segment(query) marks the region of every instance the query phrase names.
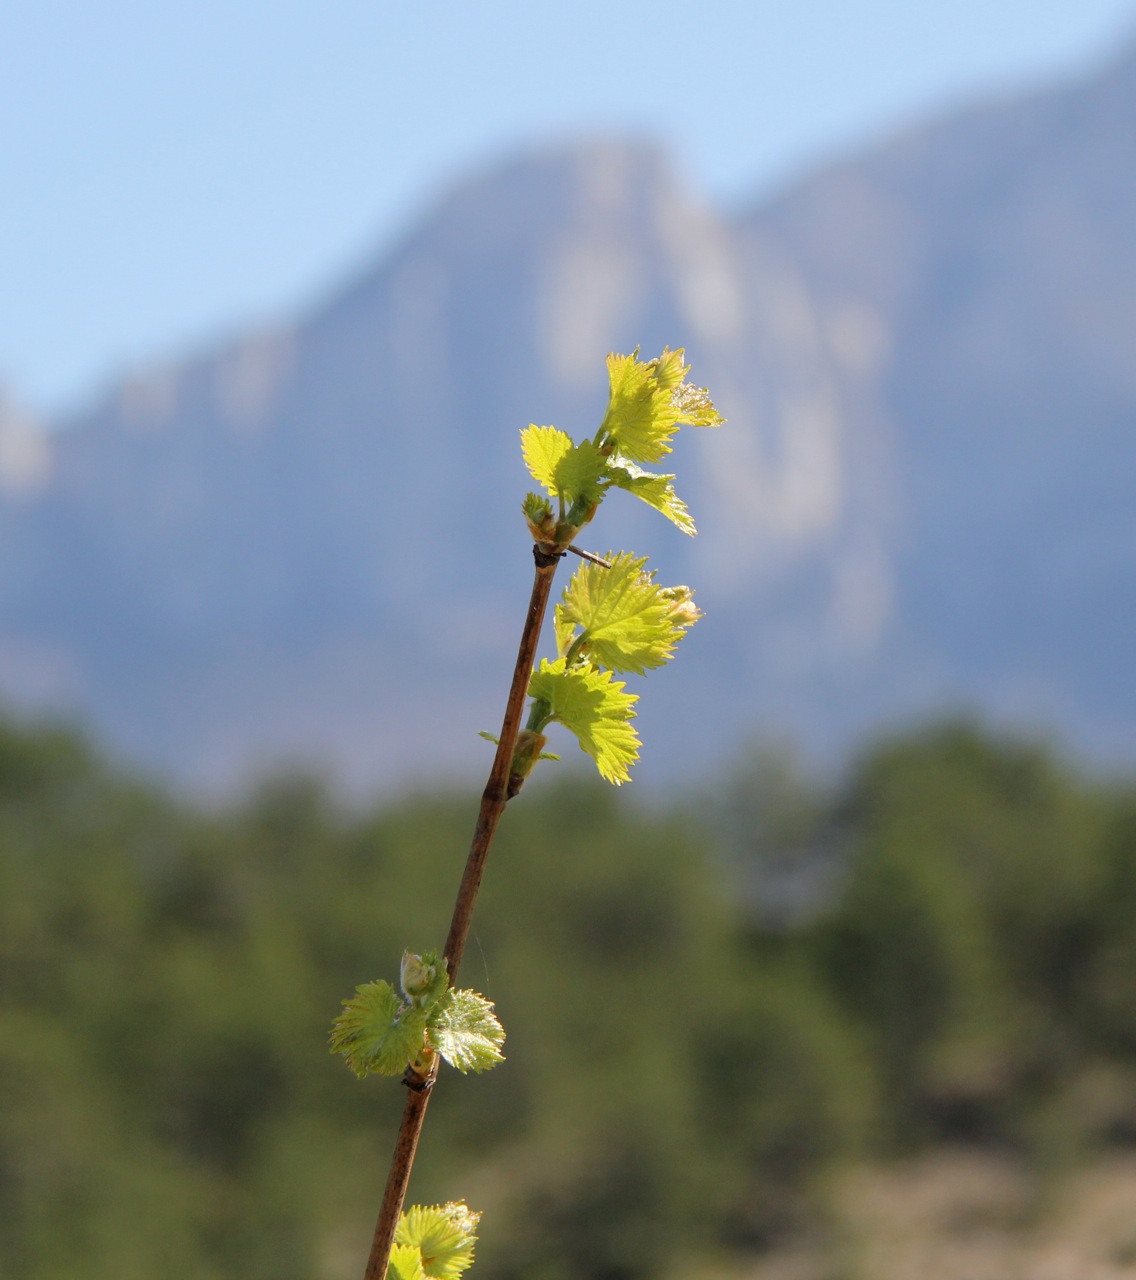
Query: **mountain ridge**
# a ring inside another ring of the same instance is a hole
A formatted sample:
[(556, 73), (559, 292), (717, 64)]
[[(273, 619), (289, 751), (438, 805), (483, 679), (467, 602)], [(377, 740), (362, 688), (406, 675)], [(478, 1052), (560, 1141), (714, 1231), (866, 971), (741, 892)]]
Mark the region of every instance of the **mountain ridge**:
[[(0, 486), (0, 689), (20, 705), (74, 708), (117, 747), (185, 784), (215, 791), (289, 758), (330, 762), (349, 788), (402, 785), (429, 771), (479, 768), (476, 728), (494, 729), (527, 574), (518, 504), (527, 486), (514, 432), (534, 420), (581, 433), (602, 413), (606, 351), (683, 345), (730, 424), (679, 447), (674, 469), (703, 535), (690, 543), (636, 504), (606, 505), (597, 537), (654, 554), (663, 578), (693, 582), (708, 616), (684, 646), (683, 661), (644, 691), (645, 776), (710, 765), (755, 725), (793, 733), (822, 755), (886, 720), (963, 701), (997, 716), (1036, 719), (1105, 757), (1131, 750), (1136, 713), (1118, 635), (1131, 634), (1133, 413), (1136, 408), (1136, 252), (1125, 232), (1136, 212), (1136, 55), (1092, 81), (975, 110), (827, 168), (760, 206), (727, 218), (683, 187), (658, 148), (610, 140), (520, 157), (460, 183), (394, 245), (290, 324), (266, 328), (122, 384), (55, 434), (21, 486)], [(661, 742), (668, 717), (684, 753)]]

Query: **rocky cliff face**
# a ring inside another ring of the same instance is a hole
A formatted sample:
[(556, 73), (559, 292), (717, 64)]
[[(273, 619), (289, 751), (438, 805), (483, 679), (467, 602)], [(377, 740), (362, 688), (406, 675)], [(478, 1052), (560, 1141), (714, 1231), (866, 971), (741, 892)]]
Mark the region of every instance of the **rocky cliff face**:
[(828, 172), (750, 217), (751, 234), (774, 236), (801, 269), (818, 308), (829, 315), (851, 309), (877, 338), (878, 366), (870, 375), (871, 413), (892, 442), (889, 457), (899, 512), (888, 555), (892, 613), (889, 629), (920, 671), (921, 699), (952, 695), (1015, 718), (1063, 726), (1085, 745), (1131, 756), (1134, 726), (1129, 653), (1136, 606), (1136, 238), (1136, 50), (1096, 78), (1043, 95), (988, 106), (895, 141), (871, 155)]
[(516, 435), (529, 420), (590, 433), (605, 402), (604, 353), (682, 344), (731, 422), (680, 447), (675, 469), (703, 536), (690, 542), (632, 500), (606, 504), (597, 534), (608, 545), (651, 549), (664, 577), (695, 582), (708, 616), (684, 646), (683, 662), (652, 680), (644, 706), (645, 774), (713, 761), (744, 731), (789, 729), (823, 751), (888, 718), (957, 700), (1064, 729), (1082, 746), (1112, 755), (1136, 740), (1136, 696), (1128, 679), (1136, 535), (1136, 60), (1085, 84), (973, 111), (830, 169), (744, 217), (726, 218), (696, 200), (649, 147), (596, 142), (530, 156), (455, 189), (413, 234), (289, 329), (251, 335), (172, 368), (148, 371), (48, 437), (0, 414), (0, 684), (17, 703), (75, 708), (125, 752), (196, 786), (227, 787), (257, 768), (290, 759), (329, 760), (351, 785), (392, 784), (485, 760), (475, 728), (495, 729), (530, 571), (518, 504), (527, 486)]

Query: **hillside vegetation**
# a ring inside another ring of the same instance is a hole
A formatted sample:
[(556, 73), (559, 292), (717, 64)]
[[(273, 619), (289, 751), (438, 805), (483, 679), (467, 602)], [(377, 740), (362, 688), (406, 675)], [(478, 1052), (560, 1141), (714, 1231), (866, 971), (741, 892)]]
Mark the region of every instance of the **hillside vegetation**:
[[(483, 1079), (442, 1079), (413, 1192), (422, 1201), (461, 1191), (486, 1214), (477, 1274), (504, 1280), (716, 1274), (830, 1229), (832, 1187), (860, 1162), (924, 1156), (946, 1144), (1015, 1160), (1050, 1181), (1085, 1157), (1136, 1141), (1136, 787), (1088, 780), (1044, 749), (948, 724), (872, 748), (833, 792), (813, 786), (779, 759), (759, 755), (720, 791), (665, 811), (572, 779), (532, 786), (509, 808), (462, 975), (496, 1001), (509, 1035), (506, 1065)], [(280, 780), (225, 811), (196, 811), (110, 769), (69, 732), (7, 726), (0, 734), (0, 1276), (10, 1280), (338, 1280), (359, 1274), (401, 1098), (393, 1085), (355, 1083), (325, 1043), (340, 997), (360, 982), (395, 971), (403, 947), (439, 945), (473, 817), (473, 796), (426, 793), (368, 813), (344, 812), (311, 780)]]

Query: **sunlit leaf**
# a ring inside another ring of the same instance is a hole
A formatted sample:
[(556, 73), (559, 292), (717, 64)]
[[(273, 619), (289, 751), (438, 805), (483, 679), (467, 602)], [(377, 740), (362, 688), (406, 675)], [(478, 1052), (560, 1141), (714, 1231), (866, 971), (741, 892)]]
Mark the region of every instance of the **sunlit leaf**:
[(624, 457), (639, 462), (655, 462), (671, 451), (671, 440), (681, 424), (712, 427), (722, 421), (705, 390), (682, 381), (689, 368), (683, 364), (684, 351), (664, 349), (660, 357), (640, 362), (637, 352), (630, 355), (610, 354), (607, 359), (610, 387), (609, 403), (600, 430)]
[(693, 608), (687, 588), (661, 588), (645, 570), (646, 559), (623, 553), (609, 557), (610, 568), (588, 563), (577, 569), (555, 611), (555, 629), (562, 656), (574, 644), (596, 664), (618, 672), (630, 671), (642, 674), (663, 664), (671, 658), (678, 642), (700, 614)]
[[(554, 427), (531, 425), (521, 432), (523, 457), (530, 473), (552, 496), (563, 498), (566, 503), (573, 503), (578, 497), (593, 502), (603, 494), (599, 483), (607, 467), (607, 457), (588, 439), (577, 446), (566, 433)], [(536, 495), (529, 495), (525, 501), (525, 517), (537, 524), (533, 517), (543, 514), (536, 504), (539, 500)]]
[(521, 431), (522, 452), (525, 463), (533, 478), (555, 497), (558, 491), (556, 485), (556, 468), (565, 456), (573, 447), (573, 440), (564, 432), (550, 426), (530, 425)]
[(416, 1245), (396, 1242), (392, 1247), (388, 1267), (387, 1280), (427, 1280), (428, 1274), (425, 1270), (421, 1251)]
[(616, 455), (610, 460), (606, 476), (610, 484), (629, 492), (662, 513), (684, 533), (693, 536), (697, 530), (686, 506), (678, 497), (673, 487), (674, 476), (649, 472), (623, 457)]
[(633, 706), (638, 696), (624, 692), (624, 683), (613, 680), (611, 671), (602, 671), (585, 664), (565, 670), (564, 658), (551, 662), (543, 660), (530, 679), (529, 695), (543, 702), (548, 708), (546, 721), (555, 720), (575, 734), (582, 749), (594, 759), (601, 776), (617, 785), (629, 780), (629, 767), (637, 760), (640, 741), (630, 721), (634, 718)]
[(505, 1038), (504, 1029), (494, 1013), (492, 1003), (471, 990), (448, 991), (431, 1013), (428, 1025), (430, 1043), (450, 1065), (462, 1072), (482, 1072), (504, 1060), (500, 1048)]
[(461, 1202), (451, 1202), (441, 1206), (415, 1206), (402, 1214), (395, 1235), (396, 1247), (411, 1248), (416, 1252), (426, 1277), (432, 1280), (456, 1280), (472, 1264), (480, 1216)]

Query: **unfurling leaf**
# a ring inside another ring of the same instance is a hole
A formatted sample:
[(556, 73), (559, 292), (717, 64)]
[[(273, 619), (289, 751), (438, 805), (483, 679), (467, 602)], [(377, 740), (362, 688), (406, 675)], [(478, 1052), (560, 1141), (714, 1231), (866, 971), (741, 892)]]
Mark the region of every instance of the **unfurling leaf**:
[(353, 997), (343, 1003), (343, 1011), (334, 1022), (330, 1039), (331, 1051), (342, 1054), (351, 1070), (360, 1078), (373, 1074), (397, 1076), (421, 1053), (426, 1042), (427, 1010), (407, 1005), (388, 982), (378, 980), (358, 987)]
[(673, 656), (674, 647), (700, 615), (687, 588), (662, 588), (644, 570), (646, 559), (622, 553), (609, 557), (610, 569), (588, 563), (577, 569), (555, 611), (555, 628), (560, 655), (567, 655), (570, 648), (586, 656), (594, 663), (617, 672), (631, 671), (640, 674), (663, 665)]
[(414, 1250), (422, 1274), (430, 1280), (455, 1280), (472, 1265), (480, 1215), (472, 1211), (463, 1203), (451, 1202), (441, 1206), (415, 1206), (401, 1215), (395, 1234), (395, 1250)]
[(680, 425), (718, 426), (723, 420), (714, 408), (707, 391), (682, 381), (689, 368), (683, 364), (684, 351), (665, 348), (659, 358), (640, 362), (637, 351), (630, 355), (610, 354), (607, 360), (610, 385), (609, 404), (601, 426), (601, 442), (606, 438), (624, 458), (639, 462), (656, 462), (671, 451), (671, 440)]
[(505, 1031), (493, 1011), (492, 1003), (471, 990), (449, 991), (431, 1013), (428, 1030), (431, 1045), (452, 1066), (464, 1073), (487, 1071), (504, 1059), (500, 1047), (505, 1038)]
[(634, 718), (633, 706), (639, 696), (624, 692), (624, 683), (613, 680), (612, 673), (584, 665), (566, 669), (564, 658), (551, 662), (543, 660), (530, 679), (529, 694), (539, 704), (541, 724), (529, 726), (539, 731), (553, 719), (575, 734), (582, 749), (593, 758), (602, 777), (617, 785), (629, 780), (629, 768), (637, 760), (640, 741), (630, 721)]

